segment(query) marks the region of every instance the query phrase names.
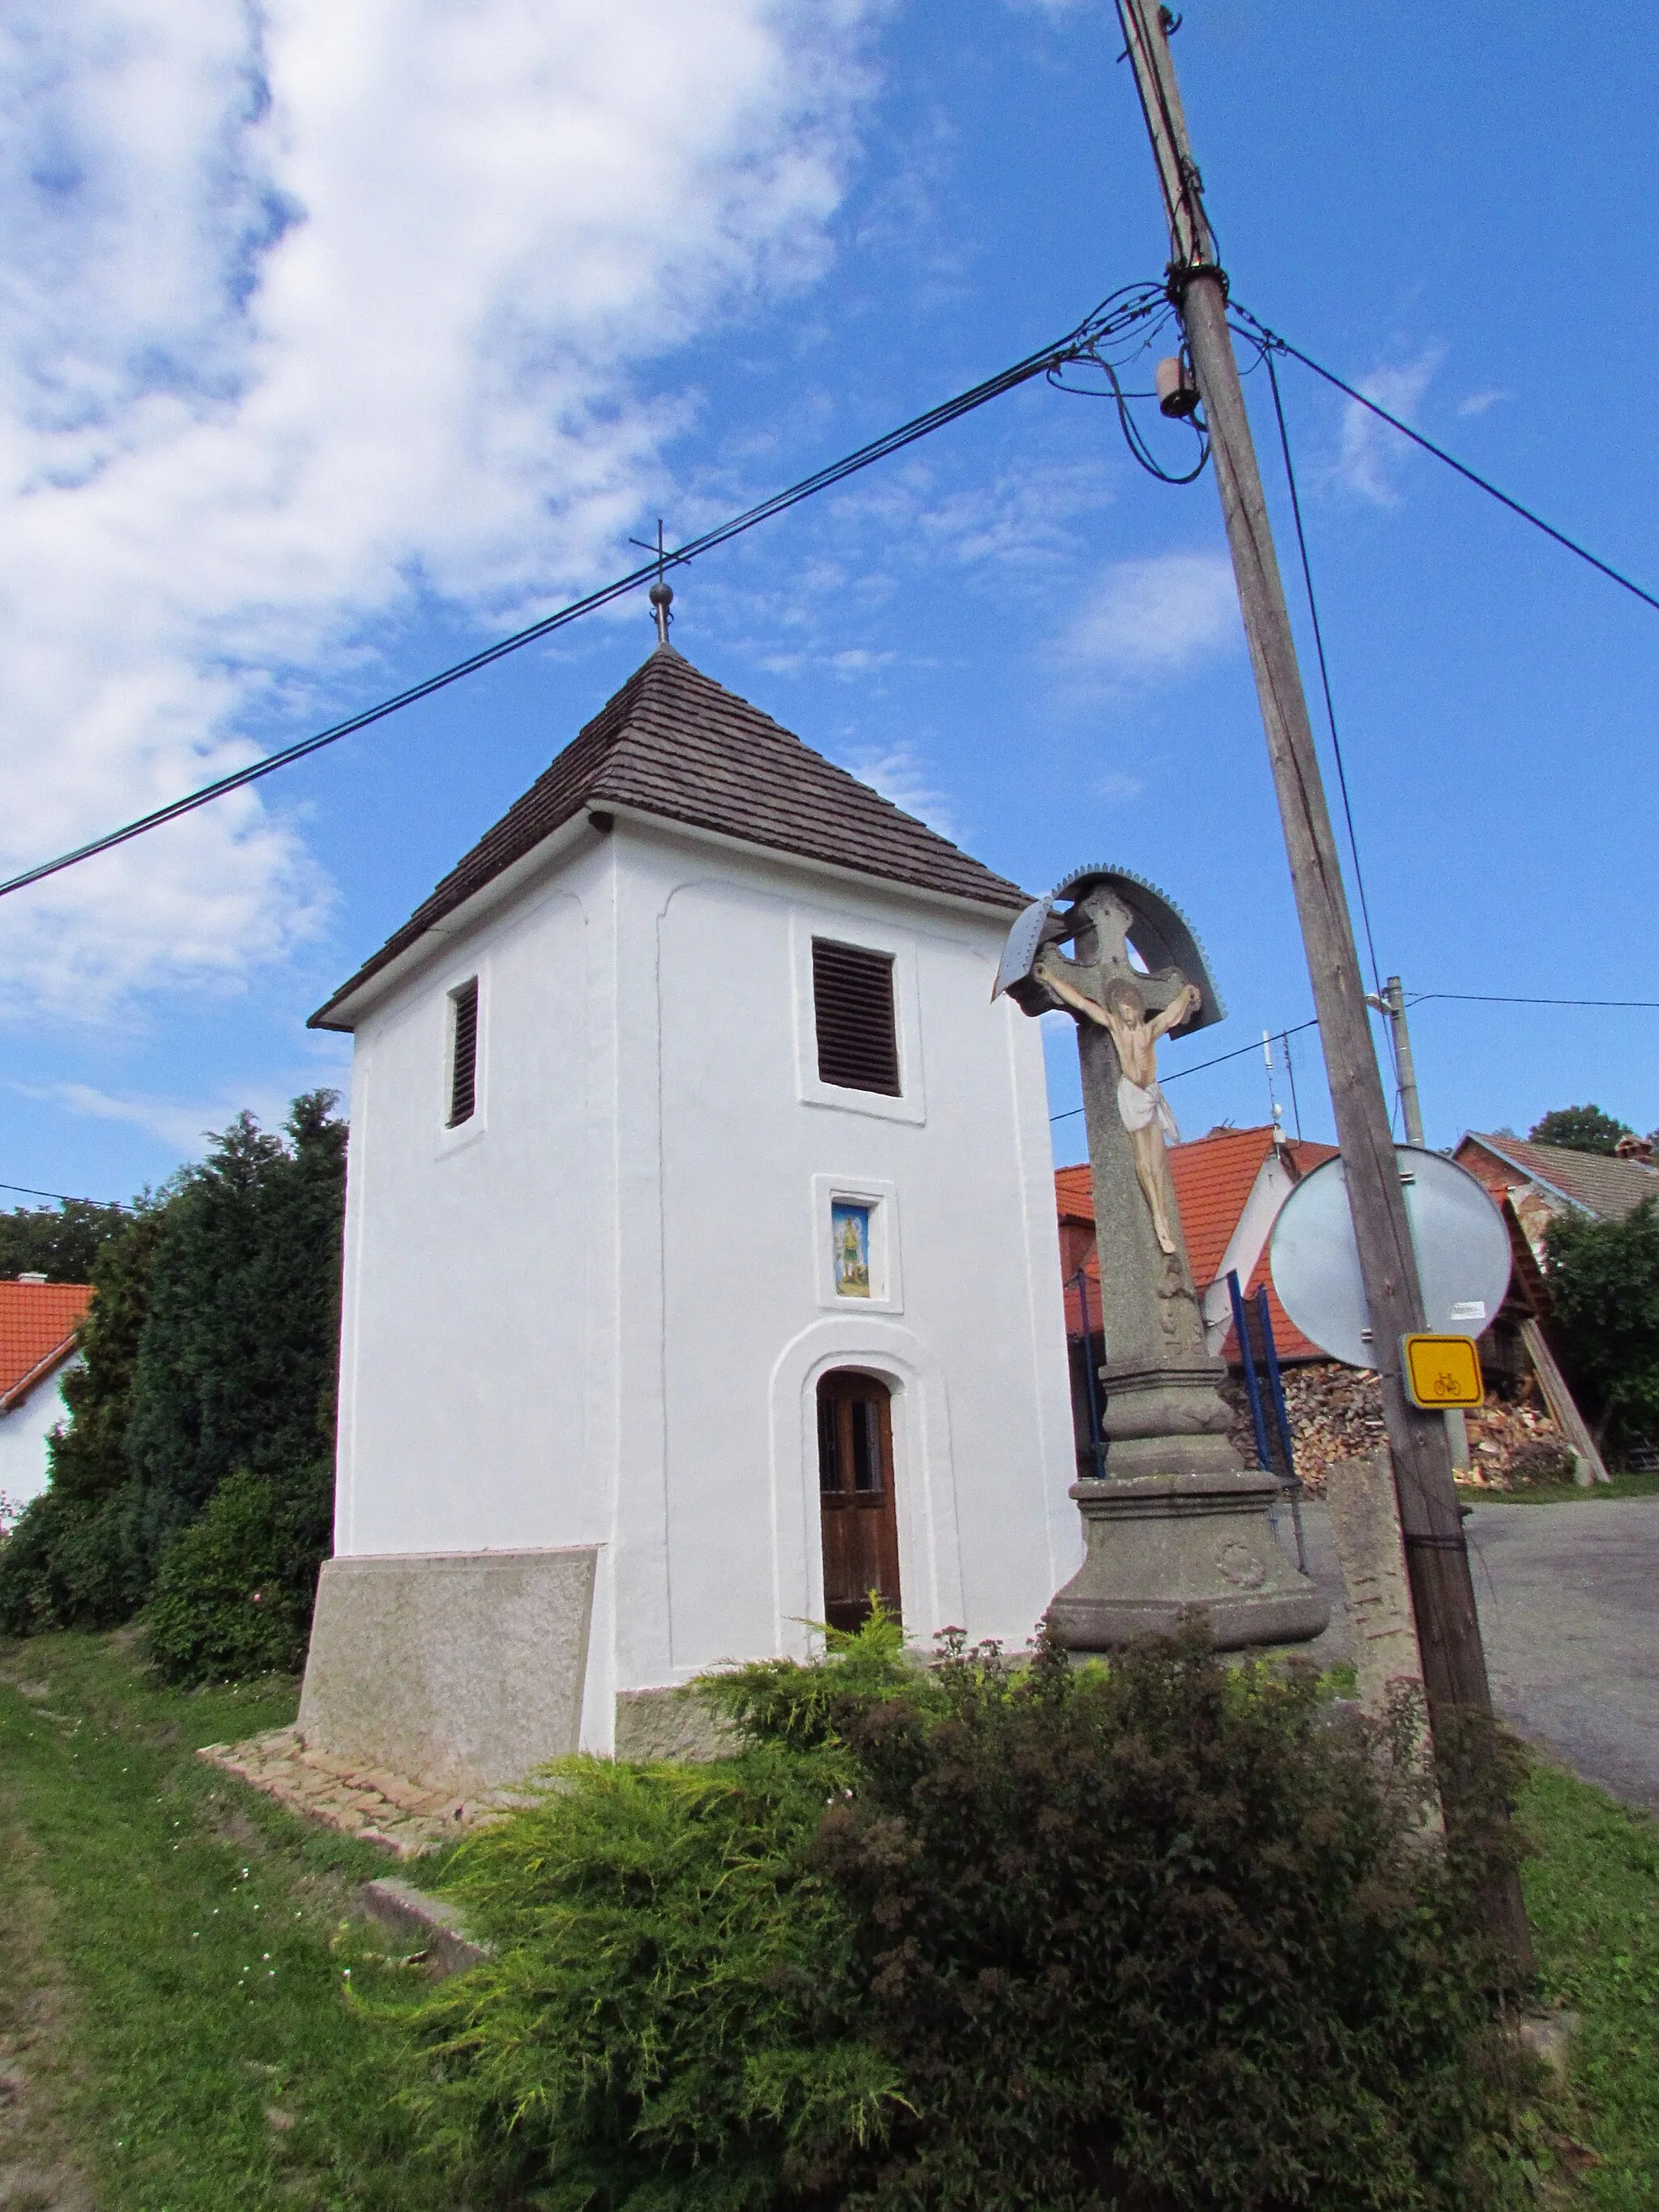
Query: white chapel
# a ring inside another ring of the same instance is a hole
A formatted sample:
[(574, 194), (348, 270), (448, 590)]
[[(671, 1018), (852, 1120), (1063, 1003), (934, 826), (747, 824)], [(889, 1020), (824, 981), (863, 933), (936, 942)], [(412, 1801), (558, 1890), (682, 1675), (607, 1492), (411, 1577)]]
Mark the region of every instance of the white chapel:
[(334, 1559), (324, 1569), (300, 1724), (313, 1747), (476, 1792), (575, 1747), (629, 1754), (669, 1747), (674, 1688), (723, 1661), (808, 1651), (817, 1624), (852, 1625), (878, 1590), (922, 1647), (948, 1625), (1020, 1646), (1082, 1558), (1043, 1069), (1037, 1026), (991, 992), (1007, 928), (1026, 896), (695, 668), (665, 641), (313, 1023), (354, 1036)]

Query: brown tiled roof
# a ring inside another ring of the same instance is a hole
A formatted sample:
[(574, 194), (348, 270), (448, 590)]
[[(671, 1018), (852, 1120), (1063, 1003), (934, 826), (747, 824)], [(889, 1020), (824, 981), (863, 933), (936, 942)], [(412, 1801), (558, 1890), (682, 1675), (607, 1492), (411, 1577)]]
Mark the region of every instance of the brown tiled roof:
[[(1455, 1155), (1462, 1164), (1473, 1165), (1465, 1158), (1465, 1148), (1474, 1145), (1514, 1170), (1507, 1182), (1517, 1185), (1527, 1181), (1540, 1182), (1603, 1219), (1624, 1219), (1646, 1198), (1659, 1195), (1659, 1170), (1638, 1161), (1584, 1152), (1567, 1147), (1532, 1143), (1503, 1133), (1468, 1133), (1461, 1142)], [(1491, 1185), (1492, 1177), (1483, 1173), (1480, 1179)]]
[(51, 1374), (73, 1350), (76, 1327), (94, 1296), (90, 1285), (50, 1283), (37, 1284), (0, 1280), (0, 1413), (9, 1413), (25, 1400), (35, 1386)]
[(396, 933), (311, 1020), (322, 1025), (343, 999), (419, 939), (422, 934), (583, 809), (619, 805), (890, 881), (1008, 910), (1024, 905), (1027, 896), (698, 670), (672, 647), (659, 647)]

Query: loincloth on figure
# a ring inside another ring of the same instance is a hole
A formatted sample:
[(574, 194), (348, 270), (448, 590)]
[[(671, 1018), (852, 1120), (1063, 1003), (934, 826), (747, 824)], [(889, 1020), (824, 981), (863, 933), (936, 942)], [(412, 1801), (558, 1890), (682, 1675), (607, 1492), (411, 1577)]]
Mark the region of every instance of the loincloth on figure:
[(1132, 1133), (1148, 1127), (1156, 1118), (1166, 1144), (1179, 1143), (1178, 1126), (1160, 1085), (1156, 1080), (1146, 1085), (1137, 1085), (1126, 1076), (1120, 1078), (1116, 1094), (1119, 1114), (1125, 1127)]

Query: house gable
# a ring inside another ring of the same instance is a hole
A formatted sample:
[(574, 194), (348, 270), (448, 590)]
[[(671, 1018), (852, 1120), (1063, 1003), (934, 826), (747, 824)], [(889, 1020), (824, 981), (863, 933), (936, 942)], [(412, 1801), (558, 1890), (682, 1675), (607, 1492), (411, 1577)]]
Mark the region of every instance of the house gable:
[(0, 1416), (15, 1411), (74, 1353), (77, 1326), (90, 1305), (94, 1291), (89, 1285), (0, 1281)]
[[(1271, 1229), (1285, 1199), (1301, 1177), (1338, 1153), (1336, 1147), (1308, 1140), (1282, 1139), (1271, 1126), (1221, 1131), (1170, 1148), (1169, 1159), (1193, 1275), (1205, 1315), (1207, 1339), (1213, 1352), (1232, 1363), (1238, 1356), (1225, 1275), (1236, 1270), (1246, 1297), (1266, 1286), (1278, 1356), (1284, 1362), (1322, 1359), (1326, 1355), (1289, 1321), (1272, 1285), (1267, 1251)], [(1063, 1249), (1069, 1255), (1079, 1221), (1094, 1226), (1089, 1168), (1081, 1166), (1056, 1170), (1055, 1183)], [(1076, 1334), (1079, 1325), (1077, 1291), (1071, 1280), (1079, 1261), (1067, 1264), (1067, 1327)], [(1091, 1287), (1099, 1282), (1099, 1256), (1091, 1247), (1086, 1272)]]
[(1641, 1161), (1583, 1152), (1568, 1147), (1536, 1144), (1500, 1133), (1466, 1133), (1453, 1155), (1458, 1164), (1474, 1174), (1498, 1199), (1531, 1186), (1561, 1207), (1581, 1212), (1605, 1220), (1622, 1220), (1648, 1197), (1659, 1196), (1659, 1169)]

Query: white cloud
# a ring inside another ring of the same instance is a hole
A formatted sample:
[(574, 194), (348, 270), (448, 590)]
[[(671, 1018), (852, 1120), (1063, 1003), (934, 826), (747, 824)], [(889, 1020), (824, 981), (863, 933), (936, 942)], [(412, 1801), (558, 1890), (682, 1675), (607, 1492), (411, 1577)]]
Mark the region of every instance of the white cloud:
[(849, 771), (902, 810), (924, 822), (941, 836), (957, 843), (963, 842), (963, 834), (952, 816), (950, 799), (933, 786), (926, 766), (908, 746), (898, 745), (882, 752), (870, 751), (854, 754), (844, 762)]
[(942, 558), (969, 568), (990, 563), (1003, 568), (1044, 574), (1076, 554), (1082, 520), (1109, 505), (1112, 495), (1109, 472), (1096, 461), (1067, 462), (1005, 471), (985, 485), (939, 493), (933, 466), (918, 456), (864, 482), (834, 503), (837, 529), (877, 523), (884, 547), (908, 549), (912, 556), (935, 564)]
[(1224, 554), (1187, 552), (1115, 563), (1107, 568), (1064, 638), (1066, 652), (1077, 663), (1130, 674), (1146, 675), (1176, 669), (1201, 653), (1231, 645), (1240, 633), (1231, 564)]
[[(1348, 489), (1381, 506), (1398, 505), (1399, 495), (1392, 482), (1392, 471), (1404, 455), (1404, 443), (1399, 434), (1358, 403), (1351, 399), (1344, 409), (1334, 477)], [(1444, 349), (1431, 347), (1412, 363), (1376, 370), (1359, 380), (1359, 388), (1370, 398), (1404, 422), (1412, 422)]]
[[(187, 1159), (204, 1155), (211, 1133), (227, 1126), (247, 1102), (244, 1096), (233, 1104), (224, 1100), (191, 1103), (141, 1094), (121, 1097), (81, 1082), (67, 1081), (42, 1086), (13, 1083), (6, 1086), (16, 1095), (52, 1105), (76, 1117), (119, 1123), (140, 1128)], [(287, 1109), (287, 1102), (273, 1091), (256, 1101), (252, 1109), (265, 1126), (279, 1128)]]
[[(75, 1118), (129, 1125), (155, 1138), (184, 1160), (202, 1158), (213, 1136), (225, 1129), (245, 1108), (268, 1130), (277, 1131), (284, 1126), (295, 1097), (304, 1091), (334, 1090), (343, 1113), (349, 1088), (349, 1048), (331, 1050), (290, 1070), (287, 1079), (234, 1079), (220, 1086), (213, 1097), (186, 1101), (143, 1091), (115, 1093), (76, 1079), (36, 1085), (11, 1079), (3, 1086), (15, 1096), (50, 1106)], [(340, 1041), (330, 1038), (328, 1046), (337, 1048)]]
[(1140, 795), (1146, 788), (1144, 778), (1121, 771), (1109, 771), (1098, 779), (1094, 787), (1097, 795), (1113, 802), (1126, 803)]
[(1514, 398), (1514, 393), (1505, 389), (1493, 388), (1480, 391), (1469, 395), (1459, 403), (1456, 410), (1460, 417), (1474, 417), (1483, 414), (1493, 405)]
[[(860, 30), (883, 0), (686, 0), (642, 13), (605, 0), (17, 0), (0, 30), (0, 641), (4, 657), (9, 802), (0, 829), (4, 871), (52, 854), (255, 756), (249, 722), (283, 705), (324, 718), (343, 697), (328, 684), (374, 628), (433, 592), (497, 623), (609, 570), (642, 509), (672, 410), (640, 402), (629, 382), (638, 367), (758, 289), (801, 283), (822, 267), (862, 74)], [(14, 1004), (93, 1014), (147, 984), (229, 987), (320, 925), (330, 898), (294, 827), (248, 793), (0, 906), (0, 971)]]

